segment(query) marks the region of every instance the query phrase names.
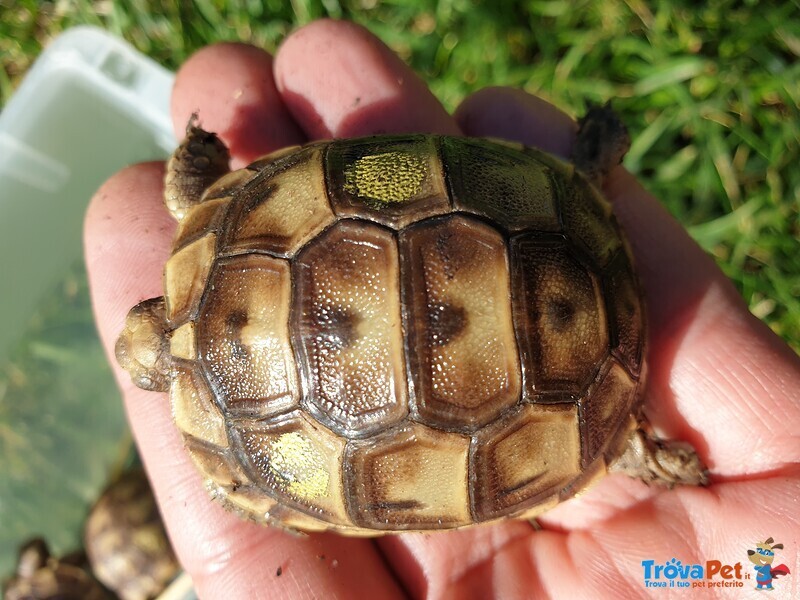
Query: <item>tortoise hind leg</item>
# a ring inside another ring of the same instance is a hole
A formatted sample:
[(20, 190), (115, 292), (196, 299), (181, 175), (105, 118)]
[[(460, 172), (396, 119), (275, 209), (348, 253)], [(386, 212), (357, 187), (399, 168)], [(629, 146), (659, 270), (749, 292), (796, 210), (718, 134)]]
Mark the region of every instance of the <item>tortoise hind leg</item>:
[(165, 204), (177, 221), (181, 221), (189, 209), (202, 201), (203, 192), (213, 183), (229, 172), (230, 155), (226, 146), (215, 133), (210, 133), (197, 126), (197, 115), (193, 114), (187, 125), (185, 137), (168, 162), (165, 180)]
[(624, 473), (632, 477), (642, 479), (646, 484), (655, 483), (672, 487), (678, 484), (687, 485), (708, 485), (708, 471), (694, 450), (684, 442), (662, 440), (647, 431), (647, 425), (642, 423), (631, 431), (622, 455), (609, 466), (609, 471)]

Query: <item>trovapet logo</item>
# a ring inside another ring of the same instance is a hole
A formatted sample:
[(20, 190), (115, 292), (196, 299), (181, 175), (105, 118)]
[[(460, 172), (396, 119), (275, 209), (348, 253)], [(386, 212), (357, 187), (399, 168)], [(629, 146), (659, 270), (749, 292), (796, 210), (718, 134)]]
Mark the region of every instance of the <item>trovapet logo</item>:
[(755, 583), (756, 590), (772, 590), (774, 578), (791, 574), (786, 564), (773, 565), (776, 550), (783, 550), (783, 545), (774, 543), (773, 537), (755, 544), (755, 549), (747, 549), (748, 559), (755, 571), (755, 579), (749, 565), (743, 566), (740, 561), (730, 565), (719, 560), (708, 560), (702, 563), (684, 563), (676, 557), (662, 563), (655, 560), (645, 560), (641, 562), (645, 587), (652, 588), (744, 588), (746, 583)]
[(744, 580), (751, 579), (751, 574), (743, 571), (742, 564), (738, 562), (733, 565), (725, 564), (718, 560), (708, 560), (704, 564), (692, 563), (683, 563), (675, 557), (665, 563), (658, 563), (653, 560), (642, 561), (645, 586), (649, 588), (705, 588), (726, 587), (739, 588), (744, 587)]

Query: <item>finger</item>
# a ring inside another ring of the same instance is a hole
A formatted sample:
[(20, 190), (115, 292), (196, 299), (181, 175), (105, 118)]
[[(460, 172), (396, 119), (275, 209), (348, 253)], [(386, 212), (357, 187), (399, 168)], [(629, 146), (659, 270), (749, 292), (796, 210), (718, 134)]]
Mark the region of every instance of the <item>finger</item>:
[(540, 598), (537, 587), (532, 586), (527, 574), (512, 573), (507, 564), (498, 568), (497, 557), (529, 539), (534, 532), (528, 523), (518, 521), (498, 525), (484, 526), (444, 533), (424, 534), (416, 533), (380, 539), (378, 543), (391, 562), (395, 571), (402, 579), (405, 587), (414, 598), (509, 598), (520, 597), (520, 591), (524, 590), (523, 598)]
[(483, 89), (469, 96), (456, 110), (455, 118), (465, 135), (478, 136), (491, 136), (518, 141), (529, 146), (534, 146), (568, 159), (577, 129), (576, 123), (565, 113), (551, 104), (537, 97), (514, 88), (492, 87)]
[[(647, 301), (650, 331), (649, 348), (650, 375), (646, 410), (654, 424), (670, 435), (692, 442), (717, 476), (733, 477), (779, 470), (793, 463), (800, 454), (798, 395), (800, 391), (800, 361), (780, 339), (749, 314), (730, 282), (676, 221), (623, 169), (616, 169), (604, 188), (632, 245)], [(525, 93), (495, 88), (467, 98), (455, 115), (467, 135), (495, 135), (555, 150), (566, 156), (564, 140), (576, 130), (571, 118)]]
[(169, 253), (174, 224), (162, 204), (163, 165), (153, 163), (129, 168), (109, 180), (96, 194), (87, 213), (85, 227), (85, 254), (99, 332), (123, 393), (129, 420), (177, 554), (194, 581), (201, 598), (294, 598), (304, 596), (348, 598), (348, 585), (355, 581), (374, 597), (400, 597), (400, 593), (373, 546), (368, 542), (327, 535), (298, 538), (276, 529), (245, 522), (211, 502), (199, 476), (183, 448), (182, 440), (172, 421), (167, 396), (136, 389), (112, 357), (115, 338), (121, 330), (128, 308), (145, 298), (162, 295), (161, 272)]
[(250, 45), (235, 43), (222, 43), (203, 48), (191, 56), (177, 73), (172, 98), (172, 114), (176, 135), (180, 140), (184, 135), (184, 129), (192, 113), (197, 113), (204, 129), (216, 132), (231, 150), (234, 168), (239, 168), (260, 156), (274, 150), (306, 141), (304, 135), (285, 107), (273, 79), (273, 58), (266, 52)]
[(458, 130), (454, 122), (421, 79), (378, 39), (360, 26), (342, 21), (322, 20), (301, 28), (287, 38), (277, 53), (275, 61), (275, 77), (284, 102), (296, 120), (310, 138), (350, 137), (383, 133), (416, 132), (457, 134)]

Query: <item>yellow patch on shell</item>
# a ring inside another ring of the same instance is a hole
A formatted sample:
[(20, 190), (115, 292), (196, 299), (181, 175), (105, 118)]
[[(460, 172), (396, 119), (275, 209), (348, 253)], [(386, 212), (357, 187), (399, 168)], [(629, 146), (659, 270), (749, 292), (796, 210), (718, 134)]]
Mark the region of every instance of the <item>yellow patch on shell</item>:
[[(277, 499), (281, 506), (287, 506), (287, 501), (308, 507), (308, 514), (325, 522), (336, 525), (353, 525), (346, 511), (341, 478), (343, 453), (346, 441), (317, 423), (300, 410), (280, 416), (278, 422), (269, 423), (261, 419), (254, 420), (242, 419), (233, 425), (233, 436), (236, 444), (248, 463), (257, 485), (272, 490), (271, 496)], [(275, 513), (276, 517), (288, 526), (295, 526)], [(298, 515), (304, 528), (308, 528), (305, 517)], [(237, 502), (236, 493), (229, 494), (229, 500)]]
[(276, 478), (286, 481), (286, 489), (292, 494), (300, 498), (311, 500), (326, 496), (328, 491), (329, 477), (326, 460), (319, 450), (305, 437), (297, 432), (288, 432), (281, 435), (270, 443), (272, 454), (269, 466)]
[(382, 203), (402, 203), (419, 196), (428, 171), (428, 161), (420, 156), (407, 152), (393, 151), (378, 154), (363, 156), (355, 161), (345, 174), (345, 189), (352, 194)]

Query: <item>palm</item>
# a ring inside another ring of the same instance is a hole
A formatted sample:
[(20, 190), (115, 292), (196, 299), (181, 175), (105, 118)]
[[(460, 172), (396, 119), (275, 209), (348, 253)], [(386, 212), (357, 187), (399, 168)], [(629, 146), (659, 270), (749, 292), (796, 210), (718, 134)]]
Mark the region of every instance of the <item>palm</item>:
[[(130, 419), (179, 556), (205, 598), (314, 597), (477, 597), (585, 596), (638, 597), (644, 592), (642, 560), (697, 562), (716, 559), (751, 570), (745, 551), (768, 536), (791, 543), (800, 532), (792, 507), (799, 494), (800, 367), (796, 356), (748, 313), (718, 269), (628, 174), (618, 169), (605, 187), (632, 242), (650, 309), (650, 385), (646, 404), (650, 420), (668, 436), (691, 441), (712, 470), (714, 484), (706, 489), (659, 490), (619, 476), (608, 477), (582, 497), (563, 504), (541, 519), (542, 532), (521, 521), (442, 534), (411, 534), (368, 541), (325, 534), (300, 538), (241, 521), (210, 502), (184, 452), (165, 398), (137, 390), (120, 374)], [(275, 60), (249, 46), (210, 47), (192, 58), (179, 74), (172, 104), (178, 132), (196, 109), (206, 127), (219, 132), (233, 152), (236, 167), (270, 150), (311, 139), (392, 131), (417, 131), (506, 137), (567, 155), (574, 126), (565, 115), (534, 97), (510, 90), (488, 89), (467, 99), (454, 117), (448, 116), (419, 80), (379, 42), (354, 25), (320, 21), (291, 36)], [(136, 165), (116, 175), (97, 193), (86, 219), (86, 253), (101, 334), (110, 353), (128, 307), (144, 298), (161, 295), (161, 269), (167, 256), (173, 224), (161, 204), (162, 165)], [(795, 553), (788, 544), (782, 559), (796, 572)]]

